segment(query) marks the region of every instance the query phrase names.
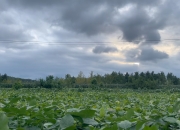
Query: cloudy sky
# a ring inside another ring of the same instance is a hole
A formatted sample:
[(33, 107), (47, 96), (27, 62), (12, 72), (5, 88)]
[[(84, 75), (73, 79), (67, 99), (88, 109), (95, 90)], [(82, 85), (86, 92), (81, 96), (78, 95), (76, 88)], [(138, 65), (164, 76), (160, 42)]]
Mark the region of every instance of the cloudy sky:
[(82, 70), (87, 77), (92, 70), (96, 74), (101, 74), (110, 73), (113, 71), (127, 72), (144, 71), (153, 71), (158, 72), (162, 71), (166, 72), (171, 72), (180, 77), (180, 22), (180, 1), (176, 0), (12, 0), (0, 0), (0, 66), (1, 74), (6, 73), (11, 76), (35, 79), (49, 75), (63, 77), (68, 73), (75, 76)]

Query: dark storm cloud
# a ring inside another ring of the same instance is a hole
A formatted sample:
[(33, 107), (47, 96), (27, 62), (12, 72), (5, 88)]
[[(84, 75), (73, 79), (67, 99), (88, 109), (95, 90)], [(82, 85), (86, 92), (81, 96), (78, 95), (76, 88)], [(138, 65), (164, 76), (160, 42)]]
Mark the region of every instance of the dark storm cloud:
[[(145, 0), (120, 0), (122, 1), (116, 0), (110, 0), (112, 1), (106, 0), (90, 0), (92, 1), (84, 0), (75, 0), (77, 1), (69, 0), (55, 0), (51, 1), (47, 0), (40, 1), (42, 0), (30, 0), (32, 1), (26, 0), (20, 0), (16, 1), (6, 0), (9, 4), (9, 6), (16, 6), (20, 8), (40, 9), (46, 7), (56, 6), (60, 8), (62, 7), (66, 7), (64, 9), (67, 7), (76, 7), (77, 10), (85, 9), (90, 8), (94, 7), (92, 6), (106, 5), (112, 7), (120, 7), (130, 3), (146, 6), (152, 6), (156, 5), (160, 3), (160, 1), (154, 0), (149, 1)], [(71, 8), (68, 9), (71, 10)], [(77, 8), (78, 7), (80, 8)]]
[[(12, 76), (29, 77), (41, 77), (50, 74), (61, 76), (63, 76), (68, 73), (75, 75), (80, 71), (87, 72), (94, 71), (100, 73), (123, 70), (121, 71), (136, 71), (138, 66), (132, 66), (128, 63), (123, 65), (117, 61), (126, 62), (124, 59), (117, 59), (110, 55), (106, 57), (94, 53), (105, 53), (118, 51), (117, 48), (113, 48), (108, 45), (106, 47), (97, 45), (92, 52), (88, 51), (95, 46), (91, 45), (84, 45), (78, 44), (78, 42), (85, 44), (84, 41), (91, 42), (98, 41), (105, 42), (110, 40), (119, 35), (119, 32), (123, 34), (122, 39), (138, 44), (140, 41), (141, 45), (151, 45), (159, 43), (161, 39), (161, 36), (158, 30), (163, 30), (172, 25), (179, 33), (179, 26), (180, 2), (167, 0), (163, 4), (161, 0), (89, 0), (51, 0), (0, 0), (0, 40), (27, 41), (40, 41), (39, 43), (25, 42), (0, 42), (0, 49), (0, 60), (2, 73), (12, 74)], [(157, 64), (158, 68), (152, 68), (158, 70), (165, 70), (164, 63), (169, 62), (170, 58), (166, 53), (156, 50), (149, 46), (150, 47), (139, 47), (138, 49), (130, 50), (124, 50), (127, 61), (139, 62), (145, 64), (140, 70), (151, 68), (151, 66)], [(69, 41), (73, 43), (65, 45), (60, 43), (60, 45), (49, 45), (48, 41), (52, 43), (55, 41)], [(170, 69), (173, 64), (169, 63)], [(71, 45), (75, 42), (77, 42), (75, 45)], [(109, 62), (114, 60), (118, 62)], [(154, 61), (152, 62), (144, 62), (146, 61)]]
[(156, 61), (161, 59), (165, 59), (168, 58), (168, 54), (167, 53), (156, 50), (155, 50), (152, 48), (145, 48), (141, 50), (141, 53), (138, 57), (139, 60), (144, 61)]
[[(152, 19), (148, 17), (148, 13), (142, 8), (147, 6), (152, 7), (160, 4), (160, 1), (152, 0), (151, 2), (147, 1), (133, 0), (114, 0), (110, 1), (106, 0), (102, 1), (102, 0), (97, 1), (93, 0), (89, 1), (79, 0), (76, 1), (58, 0), (51, 1), (45, 0), (43, 2), (39, 0), (40, 1), (31, 0), (33, 1), (25, 0), (21, 0), (17, 1), (9, 1), (9, 5), (13, 7), (18, 8), (28, 9), (34, 12), (40, 9), (45, 13), (52, 14), (47, 19), (53, 23), (50, 23), (54, 26), (60, 26), (66, 29), (71, 30), (78, 33), (83, 33), (89, 36), (100, 34), (108, 34), (118, 30), (123, 30), (123, 38), (129, 41), (133, 41), (144, 36), (148, 38), (153, 38), (160, 41), (160, 36), (158, 32), (159, 27), (150, 29), (151, 24), (156, 24)], [(137, 6), (125, 14), (119, 14), (118, 10), (129, 4), (133, 4)], [(118, 17), (118, 22), (114, 22), (114, 16)]]
[[(103, 1), (95, 3), (96, 2), (83, 2), (80, 4), (71, 4), (73, 5), (69, 7), (71, 8), (66, 8), (61, 10), (62, 14), (58, 20), (55, 21), (56, 25), (62, 26), (70, 30), (72, 30), (79, 33), (84, 33), (90, 36), (103, 33), (104, 34), (109, 34), (118, 30), (122, 30), (123, 32), (124, 37), (123, 38), (129, 41), (137, 40), (139, 38), (143, 36), (147, 37), (156, 38), (155, 40), (160, 40), (159, 35), (157, 31), (158, 28), (148, 30), (149, 28), (148, 24), (150, 24), (150, 19), (144, 9), (139, 9), (139, 5), (140, 4), (144, 5), (145, 3), (146, 2), (140, 3), (138, 2), (140, 1), (129, 2), (131, 1), (123, 1), (119, 2), (117, 1), (111, 2), (113, 1), (109, 1), (101, 2)], [(133, 14), (129, 16), (126, 13), (124, 18), (123, 15), (125, 14), (119, 14), (118, 9), (118, 8), (122, 8), (127, 4), (137, 4), (138, 6), (134, 10), (130, 10), (129, 14)], [(119, 21), (115, 23), (114, 16), (118, 17)], [(121, 21), (125, 21), (122, 24)], [(149, 30), (152, 33), (148, 33)], [(125, 18), (127, 17), (131, 17), (129, 18)]]
[[(169, 21), (172, 21), (167, 17), (173, 17), (172, 14), (177, 14), (178, 7), (176, 8), (172, 7), (178, 5), (177, 3), (166, 1), (164, 3), (160, 0), (159, 1), (155, 0), (150, 1), (146, 0), (145, 1), (139, 0), (111, 0), (113, 1), (105, 0), (101, 0), (97, 1), (93, 0), (89, 1), (79, 0), (76, 1), (58, 0), (51, 1), (47, 0), (42, 1), (38, 0), (25, 0), (13, 1), (7, 0), (8, 2), (9, 8), (14, 8), (18, 10), (23, 10), (32, 15), (32, 14), (36, 13), (36, 16), (41, 18), (45, 20), (51, 25), (57, 27), (63, 27), (64, 29), (72, 31), (76, 33), (82, 33), (88, 35), (86, 36), (91, 36), (99, 34), (110, 34), (116, 31), (121, 30), (123, 33), (123, 39), (128, 40), (126, 41), (137, 43), (141, 42), (151, 44), (156, 44), (160, 42), (161, 38), (159, 33), (159, 29), (163, 29)], [(120, 10), (129, 5), (131, 5), (130, 9), (124, 12), (117, 11)], [(152, 16), (148, 15), (153, 11), (153, 9), (157, 11)], [(167, 7), (170, 6), (171, 8)], [(147, 8), (149, 11), (148, 13)]]
[(92, 51), (97, 54), (103, 53), (116, 52), (118, 51), (118, 49), (114, 47), (102, 46), (96, 46)]
[(138, 43), (142, 41), (144, 41), (144, 43), (149, 43), (154, 44), (160, 42), (161, 38), (160, 33), (159, 35), (158, 29), (162, 28), (163, 27), (165, 23), (164, 23), (165, 21), (160, 24), (156, 20), (151, 18), (144, 9), (145, 8), (140, 8), (139, 6), (135, 6), (126, 13), (127, 14), (122, 14), (122, 15), (118, 21), (119, 26), (121, 29), (123, 33), (123, 39), (124, 39), (130, 42)]
[(146, 47), (137, 48), (137, 49), (128, 50), (126, 53), (127, 60), (138, 61), (136, 60), (141, 61), (143, 62), (144, 61), (149, 61), (156, 62), (163, 59), (167, 59), (169, 56), (167, 53), (156, 50), (155, 50), (151, 47), (150, 46), (146, 46)]

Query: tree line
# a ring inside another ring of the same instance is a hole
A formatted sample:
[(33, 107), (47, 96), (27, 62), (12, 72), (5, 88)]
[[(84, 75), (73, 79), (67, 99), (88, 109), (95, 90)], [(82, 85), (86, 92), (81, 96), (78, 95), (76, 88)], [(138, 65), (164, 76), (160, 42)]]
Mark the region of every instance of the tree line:
[(95, 74), (94, 75), (93, 70), (88, 77), (85, 77), (85, 76), (81, 70), (78, 75), (77, 77), (69, 75), (71, 74), (66, 74), (64, 78), (59, 78), (52, 75), (47, 76), (44, 80), (43, 78), (36, 80), (29, 80), (27, 79), (13, 78), (6, 75), (8, 74), (0, 75), (0, 86), (3, 87), (12, 88), (10, 87), (18, 88), (22, 87), (29, 88), (34, 88), (38, 87), (43, 88), (65, 88), (63, 87), (72, 88), (89, 87), (94, 88), (99, 87), (97, 88), (110, 87), (120, 87), (138, 89), (138, 88), (142, 89), (146, 88), (147, 89), (155, 89), (161, 86), (180, 85), (180, 79), (176, 76), (171, 73), (169, 73), (165, 74), (164, 72), (154, 73), (154, 71), (150, 72), (149, 71), (145, 72), (138, 72), (130, 73), (126, 72), (126, 73), (117, 72), (113, 71), (112, 73), (108, 74), (101, 75), (99, 74)]

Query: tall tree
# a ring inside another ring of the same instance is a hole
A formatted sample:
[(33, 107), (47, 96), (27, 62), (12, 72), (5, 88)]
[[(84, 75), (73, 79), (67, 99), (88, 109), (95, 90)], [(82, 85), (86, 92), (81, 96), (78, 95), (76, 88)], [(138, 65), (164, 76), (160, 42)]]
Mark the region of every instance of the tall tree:
[(128, 72), (126, 72), (125, 77), (125, 83), (127, 83), (129, 78), (129, 76)]

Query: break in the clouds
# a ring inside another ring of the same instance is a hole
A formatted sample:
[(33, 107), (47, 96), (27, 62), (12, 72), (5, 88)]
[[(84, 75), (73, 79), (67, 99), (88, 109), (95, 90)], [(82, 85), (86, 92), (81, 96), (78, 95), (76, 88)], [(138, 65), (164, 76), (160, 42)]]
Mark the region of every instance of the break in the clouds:
[[(90, 71), (102, 74), (114, 71), (129, 72), (154, 69), (156, 71), (166, 70), (174, 72), (178, 70), (173, 68), (174, 64), (175, 63), (179, 65), (178, 55), (180, 51), (178, 42), (180, 27), (179, 23), (180, 19), (178, 16), (180, 13), (180, 2), (172, 0), (142, 0), (92, 0), (88, 1), (82, 0), (52, 0), (20, 0), (16, 1), (6, 0), (0, 0), (0, 54), (1, 58), (0, 61), (2, 73), (6, 73), (13, 76), (17, 76), (29, 78), (37, 78), (52, 74), (58, 76), (64, 76), (67, 72), (73, 75), (77, 75), (79, 71), (83, 71), (87, 77)], [(169, 69), (168, 69), (163, 66), (167, 61)], [(168, 39), (177, 39), (175, 40), (166, 40)]]

